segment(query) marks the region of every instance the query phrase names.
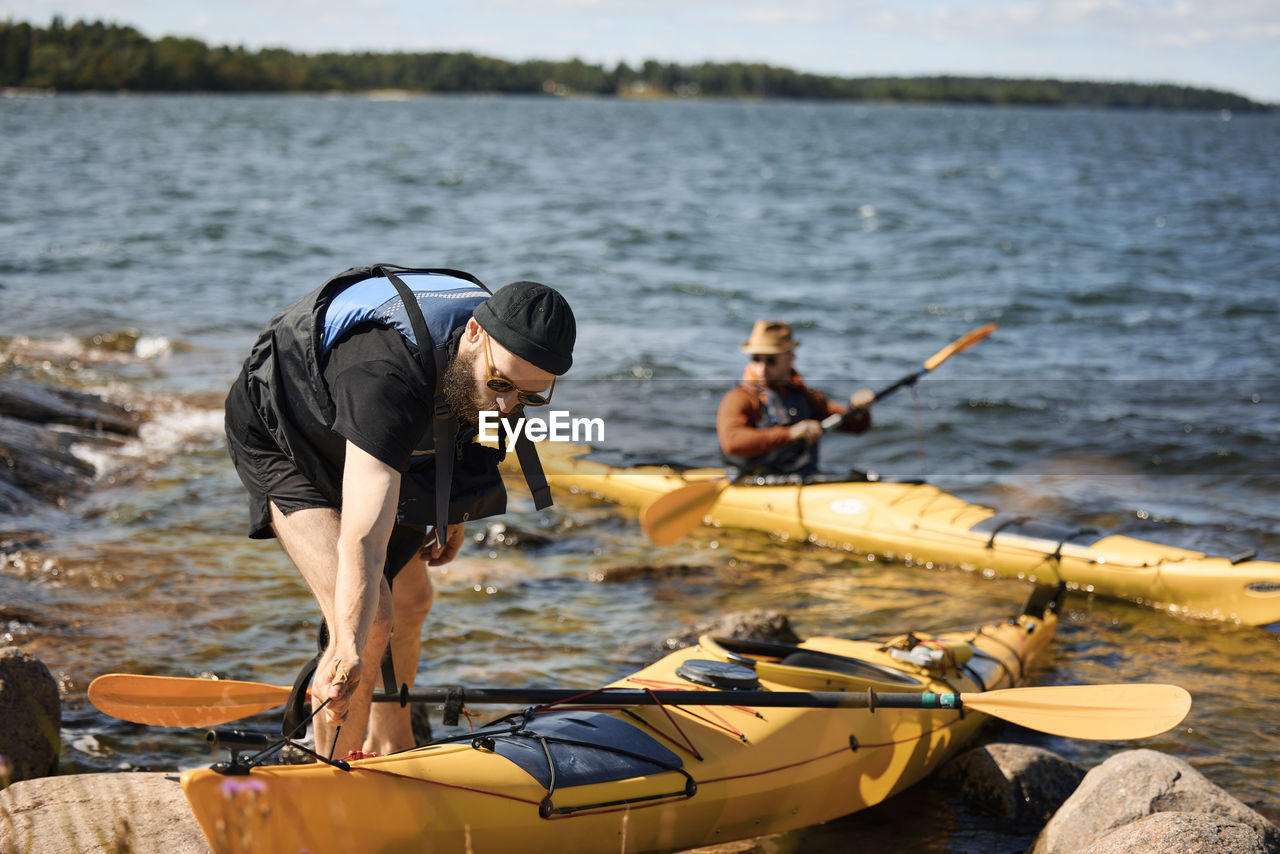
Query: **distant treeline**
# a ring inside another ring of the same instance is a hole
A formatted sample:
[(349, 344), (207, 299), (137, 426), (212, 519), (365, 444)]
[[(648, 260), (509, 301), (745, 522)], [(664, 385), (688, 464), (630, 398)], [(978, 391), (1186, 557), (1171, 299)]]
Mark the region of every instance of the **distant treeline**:
[(509, 62), (468, 53), (336, 53), (300, 54), (281, 49), (249, 51), (241, 47), (210, 47), (197, 39), (166, 37), (153, 41), (130, 27), (100, 22), (77, 22), (69, 26), (56, 16), (47, 28), (8, 21), (0, 22), (0, 86), (65, 91), (221, 92), (356, 92), (387, 89), (442, 93), (483, 92), (804, 99), (1186, 109), (1268, 110), (1272, 108), (1231, 93), (1181, 86), (944, 76), (849, 78), (816, 75), (760, 64), (726, 63), (683, 65), (648, 61), (636, 69), (622, 63), (611, 70), (577, 60)]

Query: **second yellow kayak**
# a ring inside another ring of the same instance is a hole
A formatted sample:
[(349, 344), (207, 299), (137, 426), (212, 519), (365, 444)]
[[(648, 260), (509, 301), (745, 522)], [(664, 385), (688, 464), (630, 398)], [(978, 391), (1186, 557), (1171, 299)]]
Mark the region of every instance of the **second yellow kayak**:
[[(703, 520), (710, 525), (761, 531), (780, 537), (920, 564), (953, 566), (1044, 582), (1064, 581), (1070, 588), (1121, 598), (1172, 612), (1251, 625), (1280, 627), (1280, 563), (1244, 555), (1234, 558), (1218, 557), (1121, 535), (1107, 535), (1006, 514), (963, 500), (924, 483), (844, 482), (798, 485), (728, 486)], [(618, 468), (583, 458), (584, 448), (544, 444), (544, 463), (551, 485), (639, 508), (690, 483), (723, 478), (724, 471), (713, 468), (679, 471), (661, 466)]]

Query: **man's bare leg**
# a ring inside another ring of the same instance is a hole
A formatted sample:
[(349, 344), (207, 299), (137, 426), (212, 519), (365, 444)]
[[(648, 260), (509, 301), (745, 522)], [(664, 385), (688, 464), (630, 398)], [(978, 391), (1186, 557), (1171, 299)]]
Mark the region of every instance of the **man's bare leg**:
[[(413, 685), (421, 650), (421, 628), (433, 602), (433, 587), (424, 561), (416, 555), (396, 576), (392, 586), (393, 622), (390, 645), (397, 682)], [(370, 724), (363, 751), (382, 755), (415, 747), (415, 742), (411, 726), (410, 708), (391, 703), (374, 703), (370, 715)]]
[[(308, 508), (284, 515), (273, 502), (271, 506), (272, 526), (282, 546), (310, 588), (327, 623), (332, 627), (335, 623), (334, 589), (337, 570), (337, 548), (340, 523), (337, 511), (330, 508)], [(323, 711), (313, 719), (316, 750), (323, 755), (331, 753), (339, 759), (363, 747), (369, 724), (371, 697), (379, 675), (382, 652), (386, 646), (392, 613), (390, 592), (384, 579), (378, 609), (365, 647), (361, 652), (362, 674), (359, 686), (351, 698), (349, 712), (335, 743), (334, 730)], [(332, 661), (327, 649), (318, 665), (312, 685), (313, 697), (323, 695), (328, 687)]]

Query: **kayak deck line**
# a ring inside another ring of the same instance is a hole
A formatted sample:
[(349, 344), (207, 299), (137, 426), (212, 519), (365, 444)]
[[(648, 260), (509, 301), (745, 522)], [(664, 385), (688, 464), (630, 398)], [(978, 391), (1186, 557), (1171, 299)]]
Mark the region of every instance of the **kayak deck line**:
[[(924, 482), (820, 481), (808, 483), (726, 484), (701, 522), (711, 527), (763, 531), (784, 541), (792, 540), (928, 567), (952, 567), (1039, 582), (1065, 582), (1069, 589), (1121, 599), (1186, 616), (1265, 627), (1280, 623), (1280, 562), (1257, 560), (1256, 551), (1221, 557), (1115, 533), (1058, 524), (971, 503)], [(725, 471), (711, 468), (680, 470), (662, 466), (614, 467), (585, 458), (590, 448), (556, 444), (543, 451), (543, 463), (551, 486), (640, 509), (693, 482), (724, 481)]]

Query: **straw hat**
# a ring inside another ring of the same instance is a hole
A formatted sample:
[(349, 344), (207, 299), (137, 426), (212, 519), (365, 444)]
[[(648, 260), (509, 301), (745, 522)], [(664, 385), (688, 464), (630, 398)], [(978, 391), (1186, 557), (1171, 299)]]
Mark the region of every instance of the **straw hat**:
[(743, 352), (754, 355), (765, 355), (785, 353), (793, 350), (800, 344), (792, 338), (791, 326), (787, 323), (779, 321), (756, 320), (748, 339), (740, 346)]

